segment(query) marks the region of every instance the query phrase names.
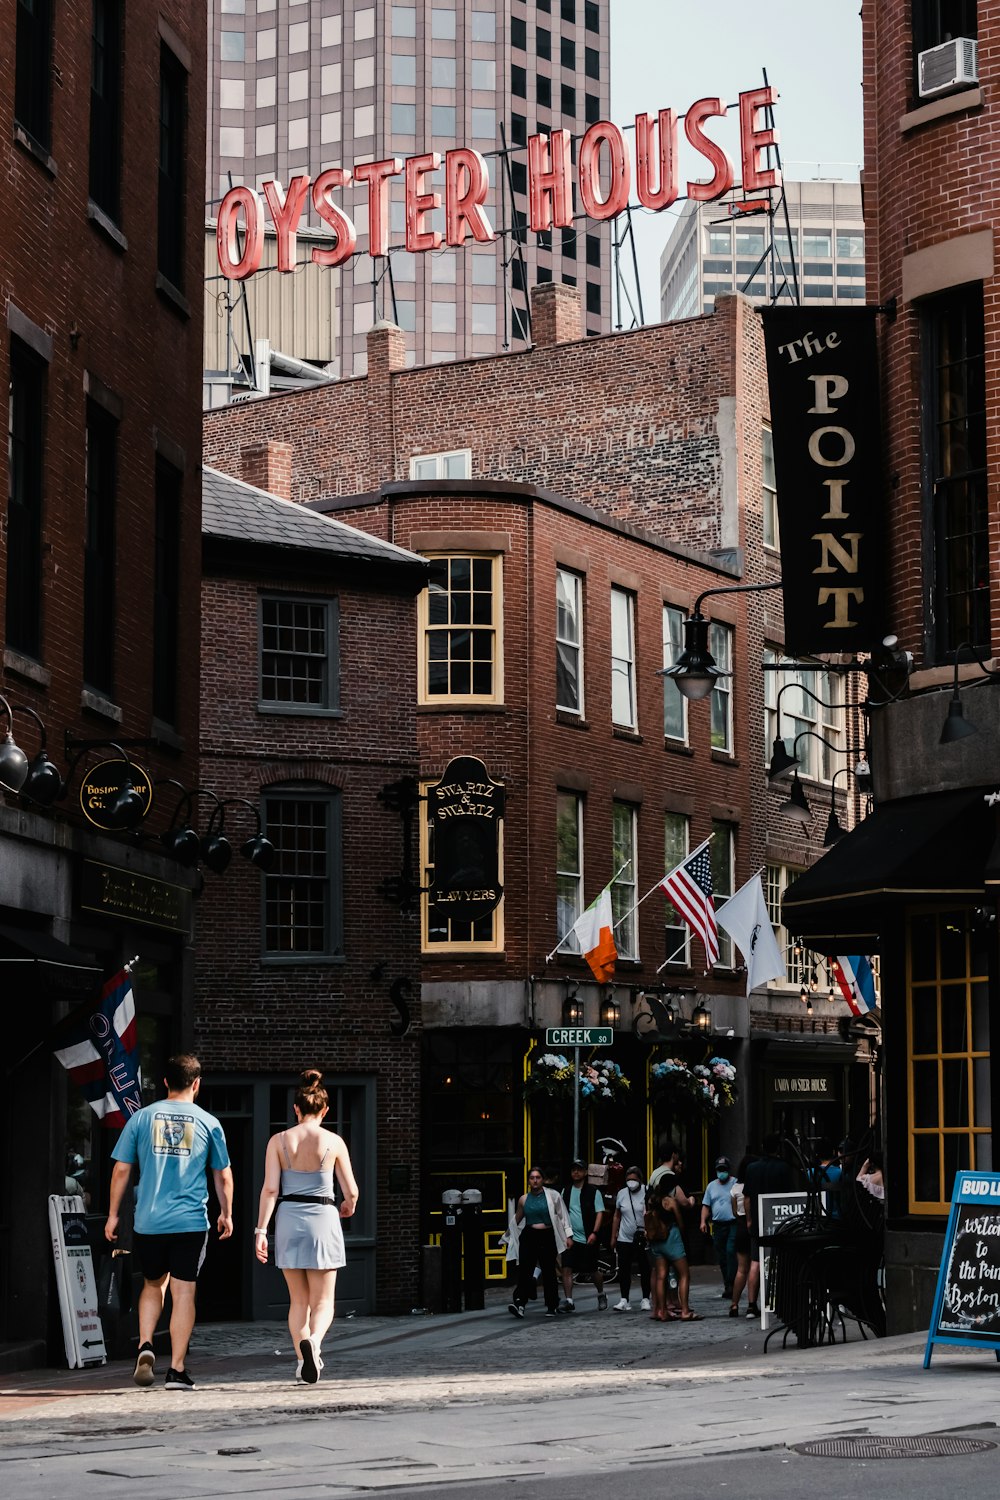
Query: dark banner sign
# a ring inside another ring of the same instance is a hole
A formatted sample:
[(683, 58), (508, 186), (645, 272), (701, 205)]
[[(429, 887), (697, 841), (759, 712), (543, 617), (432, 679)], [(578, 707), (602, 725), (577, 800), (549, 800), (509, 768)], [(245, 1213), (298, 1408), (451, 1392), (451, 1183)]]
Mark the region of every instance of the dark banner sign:
[(786, 649), (798, 655), (873, 650), (884, 638), (883, 520), (879, 390), (874, 308), (774, 307), (763, 310), (780, 537)]
[(498, 906), (504, 892), (499, 880), (500, 831), (504, 812), (504, 787), (491, 779), (482, 761), (465, 755), (451, 760), (439, 783), (428, 787), (428, 804), (433, 844), (433, 875), (429, 898), (440, 916), (471, 922), (488, 915)]
[(192, 907), (192, 894), (189, 889), (171, 884), (121, 868), (108, 866), (86, 859), (82, 864), (79, 904), (83, 909), (188, 935), (191, 929)]

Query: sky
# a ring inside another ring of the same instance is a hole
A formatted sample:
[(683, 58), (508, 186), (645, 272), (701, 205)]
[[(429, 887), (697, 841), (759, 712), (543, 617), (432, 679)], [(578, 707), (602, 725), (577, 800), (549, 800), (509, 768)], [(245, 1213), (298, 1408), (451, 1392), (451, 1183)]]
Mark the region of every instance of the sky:
[[(735, 105), (739, 93), (762, 84), (762, 68), (781, 97), (775, 111), (784, 174), (791, 180), (822, 176), (856, 180), (862, 159), (861, 27), (859, 0), (609, 0), (611, 46), (611, 119), (623, 126), (640, 113), (670, 107), (680, 114), (699, 97), (718, 96)], [(633, 215), (646, 322), (659, 321), (658, 264), (677, 215), (669, 210), (658, 214), (644, 212)], [(739, 164), (739, 138), (734, 113), (709, 131)], [(693, 176), (707, 176), (707, 164), (698, 156)]]

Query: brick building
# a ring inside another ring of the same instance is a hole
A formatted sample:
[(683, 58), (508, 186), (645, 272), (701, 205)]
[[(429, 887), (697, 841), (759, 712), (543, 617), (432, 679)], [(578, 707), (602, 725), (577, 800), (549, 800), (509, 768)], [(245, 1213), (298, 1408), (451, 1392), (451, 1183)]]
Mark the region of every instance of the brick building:
[[(865, 208), (869, 303), (890, 307), (880, 329), (885, 442), (884, 493), (891, 524), (886, 582), (891, 628), (914, 667), (891, 701), (870, 706), (876, 814), (805, 877), (785, 906), (785, 920), (820, 944), (844, 945), (865, 932), (881, 953), (886, 1117), (887, 1288), (890, 1331), (926, 1327), (955, 1171), (994, 1164), (992, 1110), (998, 1084), (989, 1059), (997, 985), (996, 892), (1000, 870), (994, 817), (983, 799), (997, 790), (994, 747), (1000, 720), (1000, 688), (993, 677), (1000, 634), (1000, 551), (998, 547), (998, 283), (995, 250), (1000, 119), (993, 96), (1000, 39), (1000, 4), (968, 3), (948, 7), (891, 0), (864, 0)], [(942, 63), (937, 87), (928, 69), (928, 53)]]
[[(415, 635), (413, 600), (426, 579), (426, 563), (400, 548), (208, 468), (204, 477), (203, 550), (202, 777), (220, 797), (241, 799), (226, 810), (226, 825), (254, 834), (256, 806), (278, 858), (262, 879), (249, 865), (208, 880), (199, 902), (196, 1041), (211, 1081), (203, 1094), (225, 1123), (243, 1215), (254, 1210), (268, 1135), (292, 1121), (291, 1098), (302, 1067), (320, 1066), (331, 1098), (330, 1122), (347, 1140), (361, 1191), (357, 1214), (345, 1224), (350, 1256), (338, 1283), (338, 1306), (370, 1312), (408, 1311), (417, 1299), (418, 1141), (413, 1125), (421, 1107), (417, 922), (379, 893), (404, 867), (400, 818), (378, 800), (381, 789), (417, 772), (416, 716), (411, 685)], [(209, 1316), (282, 1317), (288, 1296), (279, 1271), (257, 1266), (249, 1234), (237, 1235), (207, 1263), (200, 1301)], [(262, 478), (287, 490), (289, 448), (276, 444), (259, 455)]]
[[(480, 1187), (490, 1230), (503, 1225), (505, 1198), (522, 1185), (525, 1156), (544, 1154), (560, 1168), (570, 1147), (567, 1120), (537, 1101), (525, 1110), (521, 1085), (546, 1027), (561, 1025), (573, 1000), (590, 1026), (608, 1017), (616, 1028), (613, 1055), (633, 1084), (627, 1103), (600, 1107), (584, 1120), (587, 1149), (603, 1132), (621, 1136), (640, 1161), (651, 1151), (653, 1131), (671, 1126), (685, 1135), (694, 1181), (720, 1141), (734, 1152), (775, 1118), (775, 1095), (763, 1082), (808, 1059), (837, 1077), (832, 1128), (844, 1125), (853, 1053), (837, 1032), (838, 1004), (806, 1026), (797, 985), (746, 999), (731, 947), (707, 977), (702, 950), (655, 895), (627, 914), (673, 863), (711, 834), (717, 896), (728, 894), (765, 864), (774, 872), (775, 916), (783, 880), (810, 860), (809, 846), (777, 812), (778, 794), (765, 786), (765, 696), (760, 665), (766, 648), (780, 654), (782, 631), (774, 595), (724, 591), (775, 577), (777, 559), (764, 548), (761, 431), (767, 416), (759, 323), (745, 298), (725, 297), (711, 317), (584, 340), (577, 292), (551, 284), (534, 293), (534, 349), (502, 358), (407, 370), (401, 331), (385, 324), (370, 333), (367, 378), (209, 413), (205, 429), (206, 458), (221, 471), (260, 478), (261, 446), (269, 449), (275, 476), (290, 452), (289, 497), (427, 557), (431, 580), (418, 599), (415, 663), (420, 776), (425, 793), (456, 755), (476, 756), (506, 793), (499, 908), (458, 922), (424, 892), (421, 907), (425, 1228), (443, 1187)], [(741, 1102), (708, 1133), (692, 1118), (648, 1108), (647, 1066), (674, 1049), (697, 1061), (715, 1051), (732, 1057), (743, 1075)], [(706, 704), (688, 704), (656, 674), (679, 650), (683, 622), (701, 593), (724, 590), (708, 601), (713, 652), (733, 668)], [(632, 861), (613, 886), (620, 956), (611, 990), (600, 990), (579, 956), (550, 953), (577, 916), (626, 860)], [(639, 1035), (649, 992), (672, 994), (682, 1023), (657, 1055)], [(435, 849), (425, 800), (420, 805), (420, 884), (431, 884)], [(688, 1023), (698, 1000), (711, 1011), (709, 1035), (693, 1036)], [(788, 696), (781, 712), (810, 712)], [(843, 711), (832, 716), (832, 733), (843, 735)], [(818, 811), (811, 849), (823, 836)], [(830, 771), (815, 776), (830, 794)]]
[(164, 1055), (191, 1038), (191, 881), (157, 844), (163, 811), (155, 807), (132, 835), (102, 831), (82, 815), (79, 786), (84, 769), (103, 760), (111, 778), (127, 771), (117, 741), (135, 758), (133, 785), (169, 777), (193, 786), (198, 754), (198, 579), (182, 560), (195, 554), (199, 533), (202, 210), (206, 46), (203, 8), (185, 0), (129, 4), (126, 48), (123, 5), (31, 6), (3, 0), (0, 25), (9, 42), (0, 65), (0, 131), (6, 191), (0, 279), (5, 325), (0, 356), (9, 397), (9, 488), (0, 535), (0, 618), (3, 622), (0, 740), (10, 733), (33, 762), (43, 737), (66, 788), (60, 801), (55, 773), (33, 766), (18, 795), (17, 757), (5, 751), (0, 810), (0, 976), (7, 1027), (0, 1188), (7, 1209), (0, 1232), (0, 1341), (61, 1354), (45, 1198), (72, 1180), (86, 1193), (98, 1245), (112, 1132), (96, 1129), (96, 1117), (48, 1050), (49, 1028), (64, 1011), (135, 954), (138, 1025), (146, 1088), (156, 1092)]

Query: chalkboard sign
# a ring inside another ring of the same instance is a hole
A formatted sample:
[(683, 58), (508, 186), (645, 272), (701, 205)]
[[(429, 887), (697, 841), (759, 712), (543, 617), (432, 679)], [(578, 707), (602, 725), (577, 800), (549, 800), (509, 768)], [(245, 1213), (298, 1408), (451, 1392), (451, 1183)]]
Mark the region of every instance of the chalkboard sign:
[(1000, 1361), (1000, 1173), (960, 1172), (956, 1177), (923, 1366), (929, 1368), (934, 1344), (977, 1345), (992, 1348)]

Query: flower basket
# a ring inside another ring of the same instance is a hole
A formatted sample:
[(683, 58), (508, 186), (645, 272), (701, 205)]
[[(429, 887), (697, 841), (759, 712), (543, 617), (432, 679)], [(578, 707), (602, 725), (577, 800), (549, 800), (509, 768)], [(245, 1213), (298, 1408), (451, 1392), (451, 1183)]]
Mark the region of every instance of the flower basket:
[(727, 1058), (713, 1057), (708, 1062), (691, 1065), (678, 1058), (666, 1059), (653, 1064), (650, 1074), (650, 1099), (653, 1104), (667, 1103), (679, 1113), (694, 1113), (706, 1119), (713, 1119), (720, 1110), (733, 1104), (737, 1096), (735, 1067)]
[[(577, 1079), (573, 1065), (563, 1054), (545, 1053), (535, 1059), (524, 1084), (524, 1093), (526, 1098), (547, 1098), (572, 1102)], [(617, 1064), (606, 1058), (601, 1058), (581, 1064), (579, 1083), (581, 1108), (589, 1108), (604, 1103), (619, 1101), (629, 1092), (630, 1082)]]

